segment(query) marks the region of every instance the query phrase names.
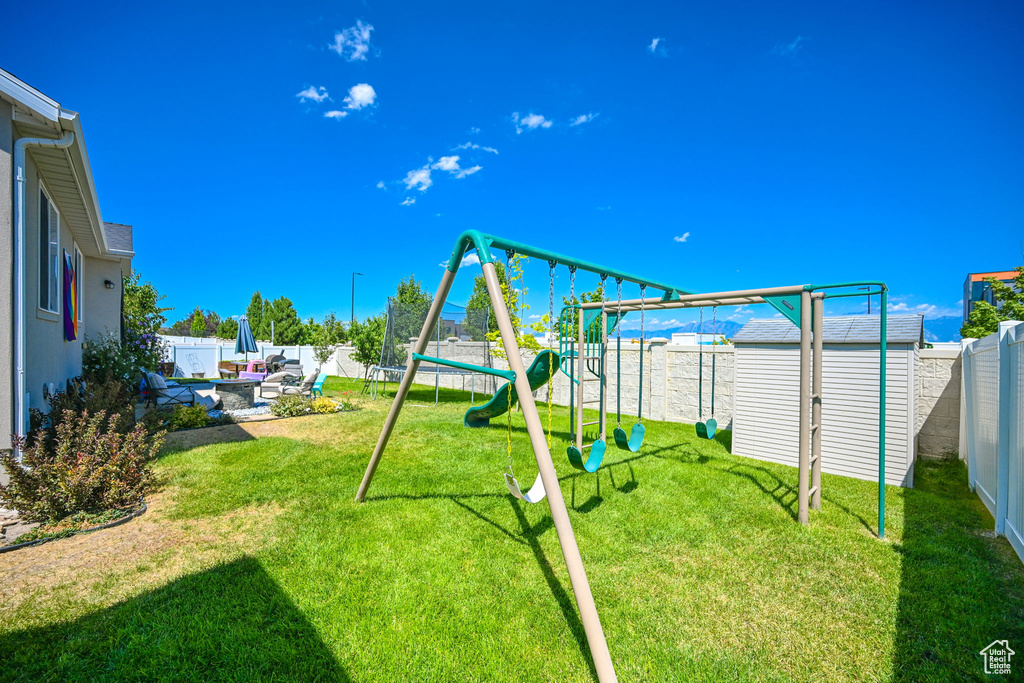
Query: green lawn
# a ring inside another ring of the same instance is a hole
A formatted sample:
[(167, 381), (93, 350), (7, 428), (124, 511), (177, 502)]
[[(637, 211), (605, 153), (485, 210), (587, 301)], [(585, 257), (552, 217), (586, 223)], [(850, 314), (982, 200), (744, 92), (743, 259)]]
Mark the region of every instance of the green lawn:
[[(507, 495), (502, 478), (506, 433), (503, 421), (480, 431), (462, 428), (468, 393), (443, 391), (441, 407), (413, 407), (433, 404), (432, 386), (411, 395), (364, 505), (352, 501), (391, 399), (369, 402), (363, 411), (266, 423), (264, 437), (170, 452), (158, 464), (165, 488), (136, 527), (171, 538), (84, 568), (89, 546), (74, 538), (31, 550), (59, 566), (35, 583), (6, 566), (18, 553), (0, 555), (0, 665), (4, 680), (585, 681), (595, 680), (568, 578), (546, 503), (530, 506)], [(555, 463), (620, 681), (756, 681), (981, 680), (980, 650), (997, 637), (1024, 652), (1024, 570), (1004, 539), (990, 538), (991, 518), (966, 485), (960, 463), (917, 463), (917, 490), (888, 489), (887, 540), (875, 539), (875, 484), (824, 475), (822, 511), (812, 512), (809, 529), (796, 524), (796, 470), (728, 454), (728, 432), (712, 442), (697, 440), (692, 426), (648, 422), (646, 444), (637, 455), (611, 448), (598, 475), (572, 471), (564, 455), (568, 417), (562, 408), (555, 418)], [(519, 480), (531, 482), (536, 471), (520, 414), (512, 426)], [(358, 383), (331, 378), (327, 394), (358, 388)], [(130, 524), (103, 533), (131, 534)]]

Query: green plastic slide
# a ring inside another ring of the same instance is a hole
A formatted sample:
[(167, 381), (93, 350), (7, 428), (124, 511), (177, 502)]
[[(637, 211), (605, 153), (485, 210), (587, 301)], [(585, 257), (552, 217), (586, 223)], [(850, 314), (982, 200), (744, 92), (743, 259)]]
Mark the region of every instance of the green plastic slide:
[[(476, 428), (488, 426), (491, 418), (503, 415), (510, 407), (508, 383), (502, 385), (490, 400), (482, 406), (470, 408), (464, 415), (464, 426)], [(547, 383), (550, 377), (558, 371), (559, 355), (551, 350), (544, 350), (535, 359), (527, 371), (527, 375), (531, 389), (535, 390)], [(513, 384), (510, 403), (514, 404), (517, 400), (517, 392)]]

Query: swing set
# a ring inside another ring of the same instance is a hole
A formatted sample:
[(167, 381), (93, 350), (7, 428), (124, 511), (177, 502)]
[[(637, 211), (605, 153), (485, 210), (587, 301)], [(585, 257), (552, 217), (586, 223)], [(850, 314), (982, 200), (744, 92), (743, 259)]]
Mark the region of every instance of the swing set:
[[(524, 244), (471, 230), (458, 237), (420, 335), (414, 343), (410, 370), (404, 374), (355, 498), (363, 503), (421, 361), (502, 377), (507, 380), (487, 405), (469, 410), (464, 421), (467, 427), (485, 426), (491, 418), (506, 413), (507, 436), (505, 484), (512, 495), (528, 503), (548, 502), (599, 681), (609, 683), (617, 678), (552, 459), (552, 381), (557, 371), (569, 377), (570, 442), (567, 453), (571, 466), (587, 472), (597, 472), (606, 453), (607, 379), (605, 372), (609, 333), (616, 333), (616, 426), (612, 436), (618, 448), (638, 453), (644, 441), (643, 390), (646, 311), (700, 307), (702, 327), (704, 306), (713, 308), (713, 334), (717, 340), (717, 306), (768, 303), (800, 329), (800, 398), (798, 460), (798, 522), (809, 524), (809, 511), (821, 506), (822, 321), (824, 297), (866, 296), (855, 288), (867, 286), (869, 295), (880, 295), (879, 459), (878, 537), (884, 538), (885, 508), (885, 405), (887, 334), (887, 288), (883, 282), (852, 282), (822, 285), (802, 285), (699, 294), (665, 283), (636, 276)], [(476, 250), (510, 369), (503, 370), (425, 356), (429, 339), (464, 257), (471, 248)], [(510, 310), (494, 265), (493, 250), (504, 249), (509, 260), (519, 256), (548, 260), (549, 268), (549, 323), (555, 327), (559, 351), (542, 350), (528, 371), (524, 364)], [(641, 319), (639, 390), (636, 422), (628, 435), (622, 426), (621, 321), (626, 314), (638, 311)], [(522, 493), (512, 467), (512, 409), (517, 402), (522, 412), (539, 473), (529, 491)], [(714, 414), (716, 353), (711, 353), (710, 417), (704, 420), (703, 403), (704, 362), (701, 348), (698, 387), (699, 419), (696, 430), (699, 437), (713, 439), (718, 429)], [(570, 298), (554, 326), (554, 272), (559, 264), (569, 267)], [(578, 269), (593, 273), (600, 277), (600, 301), (576, 302), (575, 280)], [(548, 383), (547, 434), (532, 393), (543, 383)], [(622, 300), (622, 283), (629, 282), (640, 287), (640, 299)], [(599, 416), (596, 421), (584, 422), (584, 405), (597, 404)], [(613, 277), (618, 288), (615, 302), (606, 300), (605, 285)], [(584, 427), (597, 425), (597, 438), (584, 444)], [(660, 297), (646, 297), (647, 288), (661, 291)], [(594, 386), (589, 399), (584, 388)]]

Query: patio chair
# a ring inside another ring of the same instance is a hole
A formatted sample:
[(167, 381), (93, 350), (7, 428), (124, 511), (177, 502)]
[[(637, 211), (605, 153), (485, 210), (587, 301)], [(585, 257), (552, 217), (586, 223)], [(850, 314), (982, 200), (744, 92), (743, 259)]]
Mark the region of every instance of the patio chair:
[(273, 374), (266, 376), (259, 385), (259, 397), (265, 397), (264, 391), (269, 390), (275, 392), (271, 397), (282, 395), (282, 387), (294, 385), (294, 376), (289, 373), (283, 372), (278, 372)]
[(311, 396), (312, 389), (317, 380), (318, 373), (312, 372), (307, 375), (300, 384), (294, 385), (282, 385), (280, 391), (280, 396), (291, 395)]
[(146, 380), (149, 390), (149, 402), (156, 407), (162, 407), (178, 405), (194, 405), (197, 397), (191, 388), (174, 383), (170, 384), (161, 376), (153, 373), (145, 373)]
[(323, 397), (322, 388), (327, 376), (325, 373), (318, 374), (315, 382), (312, 386), (310, 391), (312, 396), (316, 396)]

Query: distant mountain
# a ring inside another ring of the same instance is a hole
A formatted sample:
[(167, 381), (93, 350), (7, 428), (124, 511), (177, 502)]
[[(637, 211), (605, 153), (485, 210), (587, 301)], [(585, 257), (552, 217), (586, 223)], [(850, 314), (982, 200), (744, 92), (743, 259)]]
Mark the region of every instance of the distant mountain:
[(941, 316), (932, 318), (926, 317), (924, 322), (925, 338), (926, 342), (938, 342), (961, 341), (960, 329), (962, 325), (962, 318), (959, 316)]
[[(662, 337), (671, 338), (672, 333), (695, 333), (700, 332), (710, 334), (714, 331), (730, 339), (743, 325), (734, 321), (717, 321), (717, 326), (713, 326), (710, 321), (705, 321), (702, 328), (698, 322), (687, 323), (676, 327), (650, 330), (645, 330), (645, 337), (649, 339), (655, 337)], [(638, 326), (634, 329), (623, 328), (622, 333), (624, 337), (640, 338), (640, 330)], [(639, 320), (626, 320), (635, 325)]]

